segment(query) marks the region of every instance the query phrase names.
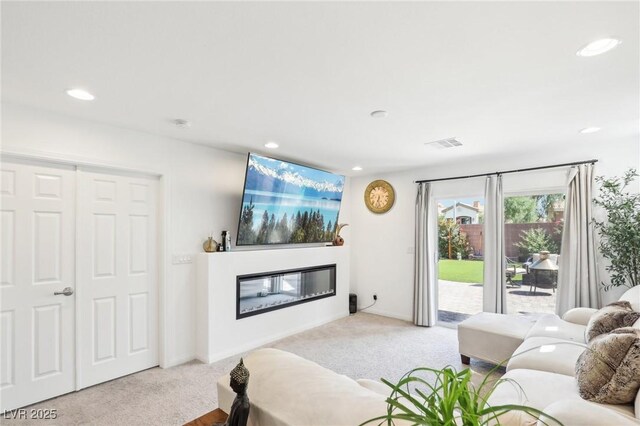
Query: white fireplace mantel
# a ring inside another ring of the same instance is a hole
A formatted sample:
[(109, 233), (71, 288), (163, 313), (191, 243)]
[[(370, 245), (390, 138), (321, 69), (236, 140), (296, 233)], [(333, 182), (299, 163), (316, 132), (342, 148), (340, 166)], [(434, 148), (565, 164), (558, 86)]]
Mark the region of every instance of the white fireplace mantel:
[[(348, 315), (349, 274), (349, 247), (315, 247), (212, 253), (203, 253), (197, 256), (197, 300), (196, 304), (197, 342), (196, 348), (197, 358), (203, 362), (210, 363), (260, 346), (270, 342), (320, 325)], [(236, 276), (311, 267), (336, 263), (336, 296), (316, 300), (236, 320)]]

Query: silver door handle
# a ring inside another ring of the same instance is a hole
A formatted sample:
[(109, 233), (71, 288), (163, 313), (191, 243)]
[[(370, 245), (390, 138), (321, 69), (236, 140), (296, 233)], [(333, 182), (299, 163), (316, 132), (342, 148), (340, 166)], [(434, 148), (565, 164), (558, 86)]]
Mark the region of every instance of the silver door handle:
[(71, 287), (67, 287), (60, 291), (56, 291), (55, 290), (54, 295), (58, 295), (71, 296), (74, 292), (72, 288)]

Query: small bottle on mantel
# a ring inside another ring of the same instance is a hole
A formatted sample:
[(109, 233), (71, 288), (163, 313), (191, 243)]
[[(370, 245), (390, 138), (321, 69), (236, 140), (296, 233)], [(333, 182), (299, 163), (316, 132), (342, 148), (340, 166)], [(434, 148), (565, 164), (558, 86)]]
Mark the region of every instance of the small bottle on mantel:
[(226, 236), (225, 234), (226, 240), (225, 247), (225, 251), (231, 251), (231, 236), (229, 232), (226, 232)]
[(221, 251), (228, 251), (227, 244), (227, 232), (225, 229), (223, 232), (222, 230), (221, 241)]

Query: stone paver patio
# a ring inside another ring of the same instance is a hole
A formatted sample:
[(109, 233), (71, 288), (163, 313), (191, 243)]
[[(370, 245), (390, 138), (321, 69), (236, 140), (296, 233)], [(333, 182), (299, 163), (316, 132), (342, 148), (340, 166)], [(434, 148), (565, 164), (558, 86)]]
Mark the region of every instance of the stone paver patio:
[[(482, 298), (483, 284), (478, 284), (439, 280), (438, 302), (439, 314), (439, 321), (449, 323), (457, 323), (474, 314), (482, 311)], [(535, 294), (529, 290), (529, 286), (524, 285), (520, 287), (507, 287), (507, 305), (508, 313), (527, 314), (551, 314), (555, 312), (556, 293), (549, 289), (538, 289)]]

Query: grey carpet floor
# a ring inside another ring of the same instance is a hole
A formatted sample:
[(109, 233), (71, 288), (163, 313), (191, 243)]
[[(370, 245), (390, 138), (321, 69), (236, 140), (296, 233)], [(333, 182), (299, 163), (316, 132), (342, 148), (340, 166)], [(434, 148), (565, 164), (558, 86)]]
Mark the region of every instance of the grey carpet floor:
[[(4, 418), (0, 420), (3, 424), (118, 425), (179, 425), (191, 420), (217, 407), (216, 379), (233, 369), (241, 354), (210, 364), (194, 361), (168, 369), (154, 368), (33, 405), (26, 409), (57, 409), (58, 418), (53, 421), (20, 421)], [(403, 321), (364, 313), (360, 313), (277, 341), (265, 346), (292, 352), (337, 372), (353, 378), (385, 379), (396, 381), (411, 368), (422, 366), (440, 368), (451, 365), (459, 369), (463, 368), (457, 350), (457, 335), (455, 329), (439, 327), (422, 328)], [(473, 361), (472, 371), (483, 374), (490, 369), (490, 365)]]

